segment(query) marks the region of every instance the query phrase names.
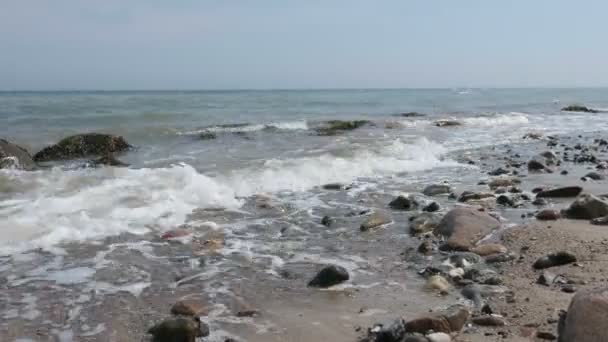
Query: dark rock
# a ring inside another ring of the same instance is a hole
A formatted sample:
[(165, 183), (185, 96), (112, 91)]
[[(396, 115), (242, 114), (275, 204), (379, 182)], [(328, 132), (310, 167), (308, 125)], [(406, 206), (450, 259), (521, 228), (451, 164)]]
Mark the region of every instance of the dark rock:
[(115, 158), (112, 153), (108, 153), (103, 156), (99, 158), (92, 161), (92, 165), (97, 166), (104, 165), (108, 166), (121, 167), (127, 167), (130, 165)]
[(605, 216), (608, 216), (608, 202), (593, 195), (588, 194), (584, 194), (580, 196), (571, 204), (569, 208), (565, 210), (565, 214), (568, 218), (577, 219), (583, 219), (590, 220)]
[(500, 222), (493, 217), (484, 212), (470, 208), (455, 208), (446, 214), (434, 231), (436, 235), (447, 237), (446, 248), (453, 250), (467, 251), (472, 248), (474, 244), (500, 226)]
[(544, 206), (548, 204), (548, 202), (543, 198), (536, 198), (532, 203), (533, 205), (538, 206)]
[(401, 113), (396, 116), (407, 117), (425, 117), (426, 115), (426, 114), (415, 112), (408, 112), (404, 113)]
[(472, 320), (473, 323), (480, 326), (505, 326), (506, 324), (504, 317), (496, 315), (486, 315), (482, 316), (474, 317)]
[(559, 326), (559, 342), (572, 342), (576, 341), (587, 342), (605, 342), (608, 335), (608, 326), (606, 323), (608, 320), (608, 290), (605, 288), (593, 289), (580, 291), (575, 295), (570, 304), (567, 314), (561, 318)]
[(446, 120), (438, 120), (433, 123), (435, 126), (440, 127), (446, 127), (457, 126), (461, 126), (462, 124), (461, 122), (454, 120), (450, 120), (444, 119)]
[(14, 168), (26, 170), (33, 170), (37, 168), (36, 164), (33, 159), (29, 152), (24, 148), (17, 145), (11, 143), (4, 139), (0, 139), (0, 169), (5, 168)]
[(198, 337), (205, 337), (209, 335), (209, 328), (206, 324), (201, 322), (198, 318), (178, 318), (168, 319), (156, 325), (148, 330), (149, 334), (153, 335), (153, 342), (195, 342)]
[(370, 124), (371, 122), (367, 120), (357, 120), (351, 121), (333, 120), (325, 122), (323, 126), (316, 129), (318, 135), (327, 136), (336, 135), (348, 131), (354, 130), (364, 126)]
[(436, 332), (445, 332), (443, 333), (459, 332), (466, 322), (469, 316), (469, 311), (464, 306), (456, 305), (441, 313), (424, 317), (421, 317), (408, 322), (405, 325), (405, 331), (408, 333), (415, 333), (426, 334), (431, 331)]
[(423, 194), (426, 196), (435, 196), (443, 194), (447, 194), (451, 193), (452, 189), (449, 185), (441, 184), (434, 184), (428, 186), (423, 190)]
[(575, 197), (579, 195), (583, 191), (582, 187), (576, 186), (568, 186), (566, 187), (556, 188), (548, 190), (544, 190), (537, 193), (536, 198), (560, 198)]
[(591, 220), (590, 223), (594, 225), (604, 226), (608, 225), (608, 216), (602, 216), (604, 217), (599, 217)]
[(93, 155), (106, 155), (109, 153), (115, 153), (127, 151), (131, 147), (123, 137), (105, 134), (91, 133), (67, 137), (56, 144), (45, 148), (34, 155), (34, 160), (38, 162), (42, 162), (58, 160), (66, 160), (80, 158), (84, 158)]
[(577, 112), (596, 113), (598, 113), (598, 111), (581, 105), (571, 105), (561, 109), (562, 111)]
[(568, 284), (565, 285), (561, 287), (561, 291), (565, 293), (574, 293), (578, 290), (577, 289), (574, 285)]
[(414, 208), (415, 206), (414, 202), (409, 198), (401, 195), (389, 203), (389, 207), (396, 210), (409, 210)]
[(513, 200), (509, 197), (505, 195), (502, 195), (497, 198), (497, 204), (510, 207), (515, 207), (515, 204)]
[(560, 252), (554, 253), (540, 258), (532, 265), (536, 269), (543, 269), (558, 266), (564, 265), (576, 262), (577, 260), (576, 256), (568, 252)]
[(328, 190), (336, 190), (334, 191), (344, 190), (347, 188), (344, 184), (336, 183), (329, 183), (331, 184), (326, 184), (322, 186), (323, 189)]
[(425, 212), (435, 212), (440, 210), (440, 206), (436, 202), (432, 202), (426, 206), (422, 209)]
[(406, 333), (405, 330), (405, 324), (403, 320), (399, 319), (390, 325), (386, 327), (382, 325), (377, 325), (369, 330), (368, 337), (365, 341), (368, 342), (402, 342)]
[(557, 277), (557, 275), (547, 271), (542, 272), (542, 273), (537, 280), (537, 284), (543, 285), (546, 286), (550, 286), (553, 284)]
[(561, 215), (559, 211), (551, 209), (546, 209), (542, 210), (536, 214), (536, 219), (543, 221), (556, 220), (560, 219)]
[(333, 224), (335, 220), (332, 218), (328, 216), (324, 216), (321, 220), (321, 224), (327, 227), (329, 227)]
[(502, 168), (498, 168), (498, 169), (493, 170), (488, 173), (491, 176), (498, 176), (506, 174), (510, 173), (509, 172), (508, 170)]
[(547, 170), (547, 168), (544, 164), (539, 161), (532, 159), (534, 160), (530, 160), (527, 165), (529, 171), (535, 171), (535, 172)]
[(212, 132), (203, 132), (199, 134), (199, 139), (204, 140), (212, 140), (217, 138), (217, 137), (216, 133)]
[(566, 170), (563, 170), (559, 173), (562, 175), (567, 175), (570, 173)]
[(434, 249), (434, 248), (433, 244), (429, 241), (423, 241), (419, 246), (417, 250), (419, 253), (423, 254), (427, 254), (431, 253)]
[(362, 231), (367, 231), (389, 223), (393, 221), (389, 217), (383, 213), (379, 212), (374, 212), (361, 224), (360, 229)]
[(482, 199), (494, 197), (494, 195), (490, 193), (485, 193), (481, 192), (477, 193), (469, 191), (466, 191), (462, 193), (458, 199), (459, 202), (467, 202), (473, 200), (482, 200)]
[(598, 181), (599, 180), (604, 180), (605, 178), (605, 176), (596, 172), (591, 172), (587, 174), (583, 177), (590, 179)]
[(349, 280), (349, 276), (348, 271), (344, 268), (340, 266), (334, 265), (329, 265), (322, 269), (308, 284), (309, 287), (316, 287), (325, 288), (333, 286), (344, 282)]
[(189, 299), (185, 299), (179, 301), (175, 303), (171, 309), (171, 313), (174, 315), (190, 316), (197, 317), (207, 313), (207, 308), (204, 302), (199, 300)]
[(553, 333), (549, 332), (538, 331), (536, 335), (537, 338), (547, 340), (556, 340), (557, 338)]

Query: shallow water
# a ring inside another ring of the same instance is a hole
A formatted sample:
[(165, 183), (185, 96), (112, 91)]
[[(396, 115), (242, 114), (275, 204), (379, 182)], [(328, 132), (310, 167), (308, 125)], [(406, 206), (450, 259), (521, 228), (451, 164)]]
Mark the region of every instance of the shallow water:
[[(407, 304), (435, 306), (445, 302), (419, 292), (420, 280), (407, 275), (413, 272), (398, 254), (413, 243), (407, 233), (409, 213), (392, 213), (393, 223), (376, 234), (361, 234), (359, 226), (366, 210), (385, 210), (388, 202), (401, 192), (418, 193), (429, 183), (476, 184), (483, 171), (466, 163), (463, 156), (504, 143), (525, 151), (527, 142), (521, 139), (526, 133), (573, 134), (608, 129), (608, 114), (567, 113), (558, 111), (564, 105), (581, 102), (593, 108), (608, 108), (608, 90), (454, 90), (249, 91), (231, 92), (162, 92), (0, 93), (0, 135), (35, 151), (70, 134), (91, 131), (121, 134), (138, 148), (118, 157), (132, 165), (128, 168), (81, 168), (82, 161), (73, 161), (35, 172), (0, 170), (0, 274), (3, 336), (13, 338), (35, 338), (30, 328), (43, 324), (45, 340), (104, 340), (110, 336), (123, 336), (126, 341), (169, 311), (166, 305), (184, 295), (199, 294), (214, 308), (208, 319), (217, 340), (230, 335), (278, 336), (298, 319), (297, 314), (325, 306), (330, 300), (302, 286), (321, 264), (334, 263), (346, 267), (354, 278), (341, 290), (359, 299), (334, 302), (333, 313), (356, 311), (356, 305), (374, 308), (373, 294), (407, 298)], [(334, 136), (318, 136), (314, 129), (330, 119), (367, 119), (373, 124)], [(232, 304), (243, 299), (266, 311), (262, 319), (234, 318)], [(181, 226), (193, 233), (179, 241), (168, 242), (159, 237), (165, 232)], [(347, 191), (323, 190), (320, 185), (337, 182), (352, 185)], [(437, 127), (432, 124), (436, 119), (456, 119), (463, 125), (454, 127)], [(398, 310), (387, 303), (375, 303), (388, 318)], [(318, 224), (325, 214), (338, 219), (331, 229)], [(394, 114), (415, 111), (425, 113), (425, 117), (401, 117)], [(323, 319), (302, 318), (305, 330)], [(215, 132), (216, 140), (200, 140), (200, 133)], [(356, 321), (369, 321), (362, 313)]]

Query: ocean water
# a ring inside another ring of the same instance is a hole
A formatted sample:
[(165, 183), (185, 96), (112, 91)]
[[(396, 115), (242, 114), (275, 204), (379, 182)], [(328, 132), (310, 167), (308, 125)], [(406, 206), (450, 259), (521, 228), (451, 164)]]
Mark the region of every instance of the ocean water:
[[(17, 305), (3, 315), (7, 323), (11, 319), (36, 320), (53, 305), (52, 298), (73, 297), (72, 309), (82, 310), (80, 321), (71, 321), (61, 331), (83, 336), (92, 332), (82, 327), (110, 324), (79, 306), (88, 303), (90, 290), (101, 296), (124, 292), (136, 297), (161, 291), (195, 279), (220, 307), (209, 319), (219, 327), (228, 321), (221, 309), (222, 296), (235, 295), (231, 285), (248, 278), (256, 296), (264, 298), (267, 283), (282, 287), (280, 274), (286, 267), (332, 263), (347, 267), (358, 287), (367, 289), (377, 286), (375, 257), (399, 254), (394, 250), (408, 243), (407, 216), (396, 214), (385, 247), (369, 255), (369, 240), (357, 230), (364, 211), (386, 208), (386, 203), (400, 193), (419, 193), (426, 184), (448, 181), (452, 184), (476, 184), (482, 172), (462, 158), (467, 152), (503, 144), (524, 145), (530, 142), (521, 138), (527, 133), (568, 134), (608, 130), (608, 114), (560, 112), (560, 108), (577, 102), (596, 109), (608, 108), (608, 89), (444, 89), (440, 90), (320, 90), (280, 91), (36, 92), (0, 93), (0, 137), (28, 148), (32, 153), (69, 135), (90, 131), (122, 135), (137, 148), (116, 157), (132, 165), (127, 168), (83, 168), (84, 161), (59, 162), (39, 171), (0, 170), (0, 276), (6, 276), (8, 287), (16, 297), (23, 296), (24, 307)], [(334, 136), (320, 136), (315, 130), (329, 120), (369, 120), (372, 124)], [(208, 236), (221, 236), (223, 247), (199, 270), (199, 252), (185, 247), (197, 241), (216, 241)], [(177, 227), (192, 228), (194, 237), (168, 247), (158, 239), (163, 233)], [(188, 260), (190, 273), (176, 283), (168, 274), (184, 265), (175, 256)], [(318, 224), (325, 214), (344, 218), (331, 230)], [(347, 191), (324, 190), (321, 186), (332, 182), (350, 185)], [(436, 127), (433, 122), (443, 119), (457, 120), (463, 125), (452, 127)], [(50, 284), (55, 292), (43, 297), (36, 294)], [(423, 117), (402, 117), (399, 113), (420, 112)], [(213, 132), (217, 138), (205, 141), (199, 135)], [(400, 281), (386, 278), (387, 286)]]

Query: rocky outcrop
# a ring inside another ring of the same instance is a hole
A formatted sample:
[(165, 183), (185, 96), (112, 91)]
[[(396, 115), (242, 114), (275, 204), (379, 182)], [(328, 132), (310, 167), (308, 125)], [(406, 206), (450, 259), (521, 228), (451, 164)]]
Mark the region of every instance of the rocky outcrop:
[(567, 106), (561, 109), (562, 111), (577, 112), (594, 113), (598, 113), (599, 111), (589, 108), (585, 106), (579, 105), (569, 105), (571, 106)]
[(83, 158), (94, 155), (106, 155), (110, 153), (124, 152), (132, 147), (123, 137), (105, 134), (93, 133), (88, 133), (67, 137), (56, 144), (45, 148), (39, 152), (35, 154), (33, 159), (38, 162), (75, 159), (79, 158)]
[(566, 217), (574, 219), (581, 219), (590, 220), (598, 218), (605, 216), (608, 216), (608, 202), (602, 199), (590, 194), (583, 194), (576, 199), (564, 213)]
[(27, 170), (32, 170), (36, 169), (36, 164), (30, 154), (26, 149), (0, 138), (0, 169), (5, 168), (13, 168)]
[(446, 237), (447, 240), (443, 248), (451, 250), (466, 251), (470, 250), (474, 244), (494, 230), (500, 227), (500, 223), (498, 220), (486, 213), (473, 208), (462, 207), (453, 209), (444, 216), (442, 220), (434, 231), (435, 235)]
[(327, 136), (335, 135), (360, 128), (371, 123), (370, 121), (366, 120), (343, 121), (341, 120), (332, 120), (325, 122), (322, 126), (317, 128), (316, 131), (318, 135)]
[(309, 287), (314, 287), (325, 288), (333, 286), (344, 282), (349, 280), (349, 276), (348, 271), (344, 268), (340, 266), (334, 265), (329, 265), (324, 268), (320, 271), (317, 274), (308, 284)]
[(562, 187), (548, 190), (544, 190), (537, 193), (536, 198), (560, 198), (575, 197), (579, 195), (583, 190), (583, 188), (578, 186), (568, 186), (566, 187)]
[(606, 323), (608, 320), (608, 289), (604, 288), (600, 289), (596, 289), (581, 291), (575, 295), (571, 302), (567, 312), (562, 318), (559, 327), (559, 342), (572, 342), (576, 341), (587, 342), (605, 342), (608, 335), (608, 326)]

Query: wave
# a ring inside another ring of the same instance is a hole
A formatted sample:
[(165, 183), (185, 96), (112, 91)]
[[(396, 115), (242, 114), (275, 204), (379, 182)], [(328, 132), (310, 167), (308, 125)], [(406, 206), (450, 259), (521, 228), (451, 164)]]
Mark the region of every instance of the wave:
[(443, 146), (423, 138), (411, 144), (396, 140), (376, 150), (361, 150), (348, 157), (337, 157), (329, 153), (314, 157), (298, 158), (283, 160), (268, 160), (264, 165), (237, 170), (220, 177), (210, 177), (200, 173), (186, 163), (165, 168), (123, 169), (106, 168), (89, 170), (62, 171), (58, 169), (47, 171), (25, 172), (13, 170), (0, 171), (0, 179), (5, 178), (10, 183), (19, 183), (19, 189), (28, 189), (21, 194), (0, 201), (0, 216), (6, 218), (0, 222), (0, 252), (10, 253), (39, 247), (49, 249), (63, 242), (92, 240), (123, 233), (141, 234), (151, 231), (160, 231), (183, 224), (194, 209), (201, 208), (221, 207), (235, 209), (243, 205), (242, 198), (261, 192), (302, 191), (330, 182), (349, 182), (361, 177), (378, 177), (406, 171), (419, 171), (441, 166), (451, 166), (457, 163), (441, 159), (446, 150)]
[(289, 131), (292, 130), (309, 130), (308, 123), (305, 121), (301, 120), (299, 121), (276, 122), (264, 124), (249, 124), (245, 123), (239, 124), (235, 124), (217, 125), (205, 127), (199, 129), (187, 131), (178, 131), (176, 135), (194, 135), (204, 133), (242, 133), (253, 132), (272, 129)]
[[(529, 122), (528, 114), (516, 112), (512, 112), (508, 114), (503, 114), (460, 118), (452, 117), (448, 119), (460, 122), (465, 126), (483, 127), (513, 125), (522, 125), (530, 123)], [(422, 127), (426, 126), (433, 125), (436, 120), (428, 120), (402, 120), (398, 121), (398, 124), (403, 127), (410, 128)]]

